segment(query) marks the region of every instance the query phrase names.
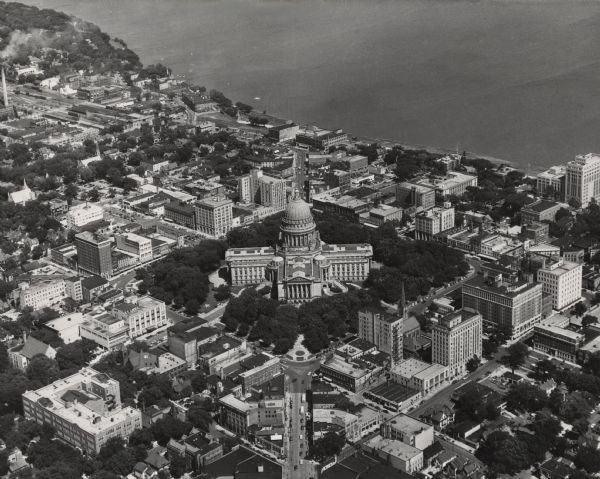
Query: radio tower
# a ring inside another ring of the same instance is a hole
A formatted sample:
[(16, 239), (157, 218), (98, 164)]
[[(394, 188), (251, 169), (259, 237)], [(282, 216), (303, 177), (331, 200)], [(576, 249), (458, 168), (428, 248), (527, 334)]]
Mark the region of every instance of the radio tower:
[(319, 360), (308, 352), (301, 344), (303, 339), (301, 335), (294, 346), (282, 360), (284, 376), (285, 403), (284, 408), (284, 439), (285, 461), (282, 470), (282, 479), (317, 479), (318, 475), (317, 465), (314, 461), (306, 459), (312, 442), (312, 414), (311, 383), (312, 375), (319, 367)]

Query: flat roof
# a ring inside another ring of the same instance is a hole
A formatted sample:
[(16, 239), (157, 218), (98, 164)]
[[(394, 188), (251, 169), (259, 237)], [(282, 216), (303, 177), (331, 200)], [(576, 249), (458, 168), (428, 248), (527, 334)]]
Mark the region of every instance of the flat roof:
[(408, 461), (415, 457), (423, 454), (422, 451), (399, 440), (387, 439), (379, 435), (378, 435), (366, 441), (365, 445), (380, 451), (387, 453), (404, 461)]
[(401, 431), (406, 434), (410, 434), (413, 435), (418, 434), (425, 430), (433, 428), (432, 426), (411, 417), (405, 414), (399, 414), (391, 419), (389, 422), (393, 428)]

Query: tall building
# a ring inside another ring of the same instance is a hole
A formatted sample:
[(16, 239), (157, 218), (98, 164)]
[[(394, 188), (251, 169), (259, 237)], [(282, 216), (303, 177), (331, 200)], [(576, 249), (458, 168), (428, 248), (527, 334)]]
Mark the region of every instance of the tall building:
[(553, 262), (545, 267), (538, 270), (537, 275), (538, 282), (542, 284), (542, 289), (543, 293), (548, 294), (552, 299), (552, 305), (553, 309), (560, 310), (580, 300), (582, 289), (582, 277), (583, 265), (562, 260)]
[(463, 308), (475, 310), (481, 314), (484, 322), (494, 324), (508, 334), (512, 339), (516, 339), (532, 332), (535, 325), (542, 319), (542, 284), (530, 283), (521, 280), (511, 281), (498, 271), (492, 273), (485, 271), (482, 276), (477, 276), (464, 283), (462, 291)]
[(232, 285), (246, 285), (250, 283), (260, 283), (266, 279), (272, 283), (272, 294), (275, 298), (294, 302), (307, 301), (323, 295), (323, 288), (338, 281), (351, 281), (360, 282), (366, 279), (370, 270), (370, 259), (372, 255), (372, 246), (368, 244), (347, 244), (329, 245), (321, 242), (309, 205), (300, 198), (297, 191), (296, 196), (288, 203), (281, 222), (279, 244), (276, 248), (267, 247), (231, 248), (226, 252), (225, 259), (228, 264)]
[(59, 380), (35, 391), (27, 391), (22, 395), (25, 418), (41, 424), (49, 424), (55, 429), (57, 437), (69, 444), (88, 453), (96, 454), (111, 437), (121, 437), (126, 440), (134, 430), (142, 428), (141, 411), (128, 407), (122, 407), (119, 382), (102, 373), (86, 367), (75, 374)]
[(112, 316), (120, 320), (124, 320), (128, 328), (130, 337), (134, 338), (159, 327), (164, 326), (168, 323), (166, 315), (166, 310), (165, 303), (149, 296), (143, 296), (134, 302), (126, 301), (115, 304), (111, 312)]
[(449, 377), (462, 376), (466, 371), (466, 364), (472, 357), (482, 358), (482, 316), (474, 310), (462, 309), (442, 317), (437, 324), (432, 327), (432, 362), (447, 366)]
[(75, 244), (77, 249), (78, 267), (79, 271), (104, 277), (110, 277), (112, 274), (111, 238), (86, 231), (75, 235)]
[(262, 170), (254, 169), (248, 174), (238, 179), (238, 192), (240, 201), (247, 203), (254, 203), (273, 208), (277, 211), (285, 209), (287, 198), (286, 185), (286, 181), (283, 179), (271, 177), (263, 174)]
[(566, 169), (565, 184), (565, 201), (575, 200), (583, 207), (587, 207), (591, 199), (599, 197), (600, 191), (600, 156), (593, 153), (587, 153), (589, 154), (576, 156), (574, 160), (568, 162)]
[(397, 314), (388, 312), (380, 308), (368, 307), (358, 312), (358, 334), (360, 338), (375, 344), (379, 350), (389, 354), (393, 365), (403, 360), (403, 317)]
[(226, 198), (213, 197), (215, 198), (206, 198), (198, 201), (195, 205), (196, 229), (214, 237), (220, 237), (225, 236), (232, 227), (233, 220), (232, 209), (233, 202)]
[(455, 212), (450, 203), (446, 202), (443, 207), (435, 207), (427, 211), (417, 214), (415, 218), (415, 239), (420, 240), (430, 240), (437, 234), (452, 228), (455, 226)]
[(318, 475), (315, 462), (305, 459), (312, 444), (313, 431), (312, 426), (312, 403), (311, 384), (312, 374), (319, 368), (319, 360), (305, 349), (299, 340), (282, 361), (283, 369), (285, 375), (284, 380), (285, 401), (284, 416), (284, 433), (283, 440), (285, 459), (283, 466), (282, 479), (316, 479)]

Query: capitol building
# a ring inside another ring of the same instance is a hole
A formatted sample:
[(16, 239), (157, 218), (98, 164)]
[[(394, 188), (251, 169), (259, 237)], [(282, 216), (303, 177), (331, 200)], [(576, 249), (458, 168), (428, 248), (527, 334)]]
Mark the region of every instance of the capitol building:
[(272, 286), (272, 296), (282, 301), (299, 302), (308, 301), (322, 296), (332, 283), (341, 282), (363, 282), (370, 272), (370, 261), (373, 253), (371, 244), (340, 244), (330, 245), (322, 242), (308, 204), (296, 194), (289, 202), (282, 217), (278, 244), (275, 248), (267, 247), (233, 248), (227, 250), (225, 257), (229, 270), (232, 285), (237, 286), (270, 282)]

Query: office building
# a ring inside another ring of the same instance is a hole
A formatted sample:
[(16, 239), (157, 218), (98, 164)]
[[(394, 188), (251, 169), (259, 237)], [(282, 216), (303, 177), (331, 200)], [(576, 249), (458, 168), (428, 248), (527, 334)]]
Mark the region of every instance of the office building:
[(300, 127), (294, 123), (286, 123), (286, 124), (274, 126), (268, 128), (267, 137), (272, 140), (276, 142), (280, 142), (291, 141), (295, 139), (297, 134), (300, 131)]
[(394, 365), (390, 370), (391, 378), (394, 382), (418, 392), (424, 397), (428, 394), (446, 385), (448, 377), (448, 367), (440, 364), (431, 364), (412, 357)]
[(123, 234), (115, 235), (117, 249), (121, 250), (134, 256), (142, 263), (152, 260), (153, 254), (152, 239), (133, 233), (127, 233)]
[(21, 309), (28, 307), (36, 310), (55, 305), (66, 297), (65, 281), (61, 278), (57, 279), (52, 279), (34, 280), (30, 283), (24, 282), (19, 285), (19, 304)]
[(415, 218), (415, 240), (430, 240), (437, 234), (455, 227), (455, 212), (450, 203), (445, 203), (443, 207), (435, 207), (424, 212), (417, 214)]
[(311, 147), (320, 150), (327, 150), (330, 148), (346, 143), (348, 140), (347, 134), (340, 129), (332, 131), (333, 130), (328, 130), (320, 129), (316, 127), (313, 127), (297, 134), (296, 139), (297, 143)]
[(552, 262), (537, 271), (537, 281), (542, 284), (542, 292), (552, 297), (552, 309), (561, 310), (581, 299), (583, 265), (562, 260)]
[(468, 187), (476, 187), (478, 184), (477, 176), (468, 175), (457, 172), (449, 172), (446, 176), (439, 178), (418, 180), (417, 183), (429, 188), (433, 188), (438, 196), (444, 198), (451, 195), (460, 197), (466, 193)]
[(524, 225), (531, 224), (535, 222), (555, 222), (556, 214), (561, 208), (561, 204), (555, 202), (542, 199), (525, 206), (521, 209), (521, 224)]
[(533, 338), (533, 347), (535, 351), (541, 352), (565, 361), (576, 363), (579, 350), (583, 347), (585, 340), (585, 335), (571, 330), (555, 326), (551, 324), (542, 323), (535, 326)]
[(61, 440), (88, 453), (97, 454), (103, 445), (112, 437), (120, 437), (126, 440), (133, 431), (142, 427), (141, 412), (130, 407), (123, 407), (121, 403), (119, 382), (102, 373), (87, 367), (74, 374), (34, 391), (27, 391), (22, 395), (25, 418), (41, 424), (48, 424), (54, 428), (56, 436)]
[(435, 207), (435, 189), (433, 188), (415, 183), (403, 182), (398, 185), (396, 191), (396, 199), (401, 205), (412, 206), (425, 210)]
[(511, 281), (500, 272), (492, 272), (484, 271), (484, 275), (479, 275), (465, 282), (462, 290), (463, 308), (478, 311), (481, 315), (484, 322), (492, 324), (498, 327), (508, 334), (511, 339), (517, 339), (532, 332), (534, 327), (540, 320), (542, 316), (542, 285), (521, 280)]
[(78, 267), (79, 271), (107, 278), (111, 277), (113, 272), (111, 250), (111, 238), (86, 231), (75, 235), (75, 244), (77, 249)]
[(568, 162), (566, 169), (565, 184), (565, 201), (575, 200), (581, 207), (587, 207), (592, 198), (597, 198), (600, 193), (600, 156), (593, 153), (587, 153), (589, 154), (576, 156), (574, 160)]
[(115, 304), (111, 312), (114, 317), (125, 322), (128, 328), (130, 338), (134, 338), (154, 329), (164, 326), (168, 324), (165, 303), (149, 296), (144, 296), (139, 298), (135, 297), (133, 301), (128, 300)]
[(196, 212), (194, 207), (185, 203), (176, 201), (169, 201), (164, 206), (164, 215), (165, 219), (172, 221), (177, 224), (184, 226), (191, 229), (196, 229)]
[(238, 193), (241, 202), (259, 204), (266, 207), (270, 207), (277, 211), (285, 209), (287, 200), (286, 183), (285, 179), (276, 178), (264, 175), (262, 170), (253, 168), (249, 174), (239, 178), (238, 183)]
[(358, 311), (358, 332), (359, 338), (374, 344), (379, 350), (387, 353), (390, 357), (392, 363), (399, 363), (403, 358), (403, 317), (395, 313), (391, 313), (379, 308), (369, 307)]
[(474, 357), (482, 358), (482, 317), (477, 311), (463, 309), (442, 317), (432, 328), (432, 362), (448, 367), (448, 377), (462, 376), (467, 370), (466, 366), (467, 362)]
[(543, 172), (539, 173), (536, 177), (537, 191), (539, 195), (546, 195), (550, 193), (558, 199), (561, 200), (564, 198), (565, 188), (566, 170), (566, 166), (554, 166)]
[(125, 342), (129, 340), (128, 327), (124, 319), (120, 319), (103, 311), (98, 311), (97, 313), (89, 314), (84, 317), (84, 321), (80, 325), (79, 330), (81, 338), (89, 339), (105, 349), (110, 350), (116, 349), (122, 347)]
[(223, 197), (213, 197), (200, 200), (195, 205), (196, 225), (196, 229), (201, 232), (216, 238), (223, 237), (231, 230), (233, 221), (232, 208), (232, 201)]
[(96, 204), (89, 203), (78, 205), (70, 208), (66, 215), (67, 227), (70, 229), (74, 229), (103, 219), (104, 211), (102, 207)]
[(207, 343), (214, 342), (219, 336), (219, 331), (213, 328), (207, 327), (203, 324), (198, 324), (198, 322), (190, 319), (182, 321), (172, 326), (167, 329), (168, 345), (169, 351), (173, 354), (185, 360), (190, 367), (194, 367), (198, 360), (198, 348)]

